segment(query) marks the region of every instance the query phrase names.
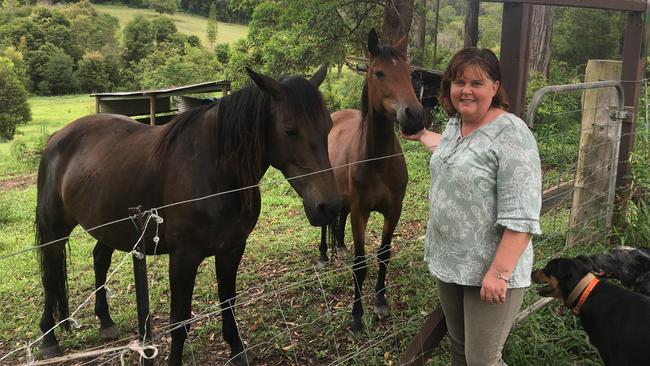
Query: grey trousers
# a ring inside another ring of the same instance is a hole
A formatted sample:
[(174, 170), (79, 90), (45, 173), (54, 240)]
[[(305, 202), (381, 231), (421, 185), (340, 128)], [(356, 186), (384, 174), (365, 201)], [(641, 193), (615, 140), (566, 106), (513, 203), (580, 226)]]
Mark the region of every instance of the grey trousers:
[(506, 297), (506, 301), (501, 304), (488, 304), (480, 299), (480, 287), (466, 286), (443, 282), (438, 280), (438, 293), (445, 317), (451, 345), (451, 366), (479, 366), (506, 365), (502, 358), (502, 350), (515, 318), (518, 313), (523, 300), (524, 288), (508, 289)]

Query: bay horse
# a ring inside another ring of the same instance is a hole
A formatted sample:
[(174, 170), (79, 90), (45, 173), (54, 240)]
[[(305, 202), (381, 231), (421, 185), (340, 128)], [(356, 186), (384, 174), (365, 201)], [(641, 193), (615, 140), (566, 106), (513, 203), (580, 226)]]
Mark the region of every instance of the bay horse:
[[(285, 177), (299, 177), (289, 182), (301, 197), (306, 215), (311, 225), (319, 226), (331, 221), (339, 210), (340, 202), (331, 170), (312, 175), (300, 176), (331, 168), (327, 151), (327, 135), (333, 124), (318, 88), (328, 71), (325, 65), (308, 80), (295, 76), (279, 81), (246, 68), (254, 84), (227, 96), (214, 104), (185, 112), (164, 126), (144, 125), (124, 116), (105, 114), (84, 117), (67, 125), (52, 136), (43, 152), (39, 168), (37, 184), (36, 232), (38, 245), (68, 236), (77, 224), (86, 229), (127, 216), (131, 207), (155, 208), (177, 202), (256, 185), (270, 166), (280, 170)], [(256, 187), (207, 199), (160, 209), (159, 214), (165, 219), (158, 234), (160, 239), (156, 254), (169, 253), (170, 323), (175, 324), (189, 319), (191, 315), (191, 300), (198, 265), (207, 257), (214, 256), (223, 327), (222, 333), (231, 350), (233, 364), (245, 365), (253, 361), (255, 354), (244, 348), (234, 316), (237, 271), (247, 240), (257, 221), (261, 206), (260, 189)], [(56, 311), (61, 321), (69, 318), (65, 240), (53, 244), (40, 247), (39, 255), (45, 298), (40, 327), (45, 334), (40, 348), (45, 357), (53, 357), (61, 352), (53, 330)], [(140, 234), (128, 220), (90, 232), (97, 241), (93, 253), (97, 289), (104, 283), (114, 249), (130, 252)], [(172, 329), (169, 365), (181, 365), (183, 346), (190, 328), (188, 324)], [(115, 324), (109, 314), (104, 287), (96, 295), (95, 311), (104, 332), (116, 337)], [(148, 232), (144, 239), (152, 240), (154, 232)], [(150, 245), (146, 254), (154, 254)]]
[(322, 226), (319, 263), (327, 263), (328, 244), (326, 238), (328, 228), (338, 251), (345, 252), (344, 237), (346, 219), (350, 213), (355, 256), (353, 265), (354, 295), (352, 331), (358, 334), (363, 328), (362, 320), (363, 310), (361, 297), (362, 287), (367, 273), (365, 253), (365, 232), (370, 212), (380, 212), (384, 219), (381, 243), (378, 253), (379, 272), (375, 288), (375, 312), (382, 317), (388, 314), (388, 306), (385, 296), (385, 279), (390, 256), (391, 240), (402, 211), (402, 204), (408, 180), (407, 168), (400, 144), (394, 130), (394, 123), (406, 134), (412, 134), (424, 128), (424, 111), (415, 94), (411, 81), (411, 67), (405, 54), (399, 49), (405, 46), (406, 38), (401, 39), (397, 45), (380, 47), (377, 33), (372, 29), (368, 36), (369, 63), (367, 70), (367, 78), (362, 91), (362, 110), (341, 110), (332, 114), (333, 127), (328, 136), (329, 157), (334, 170), (337, 190), (343, 201), (338, 219), (331, 225)]

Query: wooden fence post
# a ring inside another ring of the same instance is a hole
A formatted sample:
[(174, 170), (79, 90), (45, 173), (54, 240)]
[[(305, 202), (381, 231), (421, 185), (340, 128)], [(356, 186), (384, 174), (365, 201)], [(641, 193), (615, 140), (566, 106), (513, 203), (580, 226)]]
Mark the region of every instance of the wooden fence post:
[(429, 356), (438, 345), (447, 331), (444, 315), (441, 307), (439, 306), (427, 317), (420, 331), (412, 340), (400, 357), (397, 363), (398, 366), (423, 366)]
[[(151, 316), (149, 304), (149, 294), (147, 278), (146, 249), (144, 234), (137, 244), (133, 256), (133, 263), (135, 284), (139, 339), (142, 345), (151, 344), (153, 340), (153, 334), (151, 322)], [(128, 209), (131, 216), (136, 218), (134, 222), (138, 226), (140, 230), (147, 230), (144, 226), (141, 206)], [(144, 366), (154, 366), (154, 360), (152, 359), (141, 357), (139, 363)], [(152, 355), (151, 349), (144, 352), (148, 357)]]
[[(603, 239), (610, 228), (611, 218), (607, 217), (612, 214), (611, 206), (613, 202), (609, 194), (612, 181), (611, 177), (616, 174), (616, 168), (615, 153), (618, 149), (618, 142), (620, 138), (618, 125), (610, 117), (611, 107), (617, 104), (617, 94), (615, 88), (598, 88), (585, 90), (582, 99), (582, 112), (580, 147), (576, 171), (573, 200), (566, 244), (570, 245), (590, 242)], [(589, 82), (609, 80), (620, 80), (621, 70), (622, 65), (620, 61), (600, 60), (589, 60), (585, 75), (585, 82)]]

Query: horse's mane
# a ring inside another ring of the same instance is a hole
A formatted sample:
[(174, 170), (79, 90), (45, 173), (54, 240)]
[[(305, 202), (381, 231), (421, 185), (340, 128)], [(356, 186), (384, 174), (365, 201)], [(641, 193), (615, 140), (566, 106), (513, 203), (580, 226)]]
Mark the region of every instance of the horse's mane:
[[(261, 169), (263, 158), (265, 129), (271, 113), (269, 107), (271, 98), (256, 86), (250, 86), (243, 89), (236, 91), (212, 104), (187, 111), (174, 118), (170, 123), (173, 124), (163, 137), (158, 147), (158, 151), (161, 155), (161, 164), (165, 160), (171, 145), (187, 130), (189, 125), (195, 123), (200, 119), (211, 119), (214, 124), (214, 128), (202, 132), (211, 135), (207, 138), (213, 142), (207, 146), (209, 159), (213, 159), (217, 167), (223, 167), (227, 169), (233, 166), (237, 168), (229, 170), (234, 174), (239, 187), (245, 187), (256, 184), (261, 178)], [(242, 196), (244, 207), (250, 208), (255, 191), (250, 189), (242, 191)]]
[[(209, 156), (213, 159), (217, 167), (228, 169), (235, 175), (238, 187), (246, 187), (257, 184), (261, 178), (264, 159), (266, 128), (270, 125), (273, 111), (271, 109), (271, 96), (259, 89), (256, 84), (236, 91), (214, 103), (185, 112), (173, 119), (171, 127), (162, 138), (158, 148), (162, 162), (170, 147), (187, 128), (187, 126), (199, 119), (214, 119), (214, 129), (207, 130), (213, 143), (208, 146)], [(293, 109), (285, 113), (291, 113), (300, 121), (308, 120), (315, 113), (314, 108), (319, 107), (326, 113), (322, 98), (315, 87), (303, 78), (292, 77), (281, 81), (286, 86), (287, 98)], [(256, 191), (252, 189), (241, 191), (244, 207), (250, 208)]]

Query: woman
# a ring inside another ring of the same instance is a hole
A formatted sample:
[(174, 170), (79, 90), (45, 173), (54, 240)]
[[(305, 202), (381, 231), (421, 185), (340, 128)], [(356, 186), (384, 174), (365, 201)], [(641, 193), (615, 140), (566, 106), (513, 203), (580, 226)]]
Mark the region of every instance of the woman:
[(541, 182), (540, 160), (534, 137), (521, 119), (507, 112), (508, 100), (501, 83), (500, 66), (494, 53), (488, 49), (464, 48), (455, 55), (443, 75), (440, 103), (451, 118), (443, 135), (424, 130), (404, 138), (420, 142), (434, 151), (430, 161), (431, 183), (429, 194), (430, 211), (425, 244), (425, 259), (431, 272), (437, 279), (439, 297), (446, 319), (452, 350), (452, 365), (505, 365), (501, 356), (503, 346), (523, 300), (524, 288), (529, 286), (533, 260), (531, 234), (540, 234)]

